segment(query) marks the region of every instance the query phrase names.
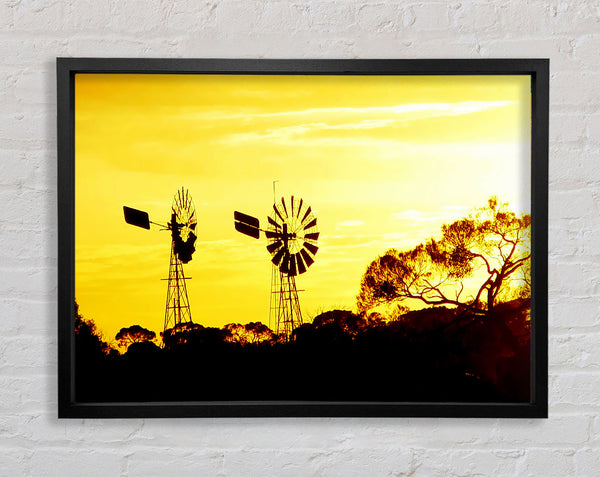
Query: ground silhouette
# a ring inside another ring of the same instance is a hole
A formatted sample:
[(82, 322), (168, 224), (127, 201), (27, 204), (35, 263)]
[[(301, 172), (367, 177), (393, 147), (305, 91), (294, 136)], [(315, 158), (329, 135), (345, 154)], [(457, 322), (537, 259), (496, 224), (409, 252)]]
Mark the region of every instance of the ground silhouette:
[(405, 313), (393, 321), (384, 321), (378, 314), (360, 315), (341, 310), (332, 310), (295, 329), (289, 341), (271, 332), (262, 340), (235, 337), (234, 331), (238, 326), (227, 325), (222, 328), (205, 327), (197, 324), (187, 324), (165, 334), (163, 348), (148, 340), (132, 343), (124, 354), (118, 354), (96, 336), (92, 320), (78, 319), (82, 325), (76, 333), (76, 399), (83, 402), (247, 400), (276, 400), (418, 402), (525, 402), (529, 400), (529, 299), (519, 299), (496, 306), (493, 312), (484, 317), (464, 310), (436, 307)]

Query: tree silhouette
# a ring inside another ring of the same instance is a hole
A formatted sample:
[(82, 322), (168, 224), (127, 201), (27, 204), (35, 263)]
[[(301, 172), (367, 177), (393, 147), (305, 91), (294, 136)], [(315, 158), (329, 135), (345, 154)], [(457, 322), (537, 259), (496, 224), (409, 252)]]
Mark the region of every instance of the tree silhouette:
[[(476, 314), (486, 314), (494, 308), (501, 293), (513, 291), (522, 297), (528, 295), (528, 270), (530, 266), (530, 215), (518, 216), (508, 208), (508, 203), (499, 204), (496, 197), (490, 197), (487, 205), (469, 216), (442, 227), (442, 238), (438, 240), (432, 239), (406, 252), (391, 249), (370, 264), (362, 279), (358, 302), (359, 311), (364, 312), (380, 304), (413, 299), (429, 305), (453, 305)], [(466, 279), (480, 279), (473, 295), (463, 296)], [(521, 280), (521, 286), (516, 290), (510, 284), (516, 279)]]
[(166, 348), (171, 349), (184, 345), (191, 341), (193, 341), (204, 328), (202, 325), (191, 322), (184, 322), (177, 324), (172, 328), (170, 328), (161, 333), (162, 340)]
[(228, 333), (227, 341), (244, 346), (248, 344), (255, 344), (267, 341), (273, 342), (275, 338), (274, 332), (267, 326), (260, 322), (251, 322), (246, 324), (232, 323), (227, 324), (222, 329)]
[(252, 322), (248, 323), (244, 326), (247, 336), (246, 341), (250, 343), (257, 343), (266, 341), (274, 339), (274, 334), (272, 330), (267, 326), (260, 322)]
[(227, 331), (229, 335), (227, 339), (230, 342), (234, 343), (238, 343), (242, 345), (246, 345), (245, 330), (244, 325), (237, 323), (229, 323), (222, 328)]
[(74, 325), (76, 350), (79, 354), (87, 356), (102, 356), (110, 354), (112, 349), (107, 343), (103, 341), (101, 333), (97, 329), (95, 322), (91, 319), (86, 319), (79, 311), (79, 306), (77, 302), (74, 303), (75, 308)]
[(313, 323), (316, 329), (333, 328), (337, 328), (342, 332), (349, 336), (356, 336), (366, 330), (369, 325), (369, 321), (362, 316), (353, 313), (347, 310), (332, 310), (320, 314), (314, 318)]
[(119, 332), (116, 334), (115, 338), (119, 344), (120, 347), (126, 348), (133, 344), (147, 341), (151, 341), (156, 338), (156, 334), (152, 331), (144, 328), (139, 325), (131, 325), (133, 326), (121, 328)]

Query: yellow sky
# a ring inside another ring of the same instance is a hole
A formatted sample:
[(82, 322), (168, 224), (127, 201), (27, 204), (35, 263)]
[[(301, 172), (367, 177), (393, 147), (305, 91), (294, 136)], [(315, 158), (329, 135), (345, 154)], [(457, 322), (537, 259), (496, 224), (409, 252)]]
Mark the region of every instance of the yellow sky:
[(438, 233), (442, 224), (464, 216), (472, 208), (485, 205), (488, 197), (494, 194), (520, 212), (530, 212), (530, 81), (528, 76), (250, 76), (228, 75), (103, 75), (77, 74), (75, 86), (76, 184), (76, 298), (85, 317), (93, 319), (110, 341), (121, 327), (136, 324), (162, 332), (166, 292), (170, 247), (169, 232), (141, 229), (124, 223), (122, 205), (146, 210), (154, 222), (167, 223), (174, 192), (183, 185), (194, 198), (198, 220), (196, 251), (191, 262), (185, 266), (193, 321), (210, 327), (233, 322), (268, 321), (271, 266), (265, 240), (256, 241), (233, 230), (233, 210), (239, 210), (266, 221), (273, 202), (272, 182), (277, 179), (277, 195), (301, 197), (314, 208), (321, 234), (316, 261), (306, 274), (296, 277), (304, 319), (333, 308), (353, 309), (362, 275), (370, 261), (390, 248), (409, 248)]

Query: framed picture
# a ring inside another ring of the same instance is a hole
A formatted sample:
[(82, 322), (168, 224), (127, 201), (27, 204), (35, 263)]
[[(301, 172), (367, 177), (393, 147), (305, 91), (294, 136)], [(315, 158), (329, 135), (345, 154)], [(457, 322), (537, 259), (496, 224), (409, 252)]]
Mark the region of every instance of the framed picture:
[(549, 62), (544, 59), (430, 60), (274, 60), (58, 58), (57, 63), (58, 94), (59, 326), (59, 417), (362, 416), (547, 417), (547, 235)]

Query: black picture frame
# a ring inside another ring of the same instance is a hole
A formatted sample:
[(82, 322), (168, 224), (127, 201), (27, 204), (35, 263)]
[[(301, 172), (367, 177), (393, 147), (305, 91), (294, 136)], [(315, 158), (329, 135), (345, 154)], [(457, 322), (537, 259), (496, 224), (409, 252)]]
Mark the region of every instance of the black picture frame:
[[(547, 310), (548, 172), (549, 72), (549, 59), (433, 59), (391, 60), (266, 60), (244, 59), (151, 59), (129, 58), (57, 58), (58, 217), (58, 417), (63, 418), (237, 417), (437, 417), (546, 418), (548, 414), (548, 333)], [(532, 88), (531, 171), (532, 251), (531, 348), (531, 399), (529, 403), (509, 404), (503, 403), (407, 402), (389, 403), (367, 402), (295, 402), (285, 401), (237, 402), (191, 402), (81, 403), (74, 400), (74, 312), (75, 220), (74, 216), (75, 166), (74, 77), (78, 73), (203, 74), (343, 75), (530, 75)]]

